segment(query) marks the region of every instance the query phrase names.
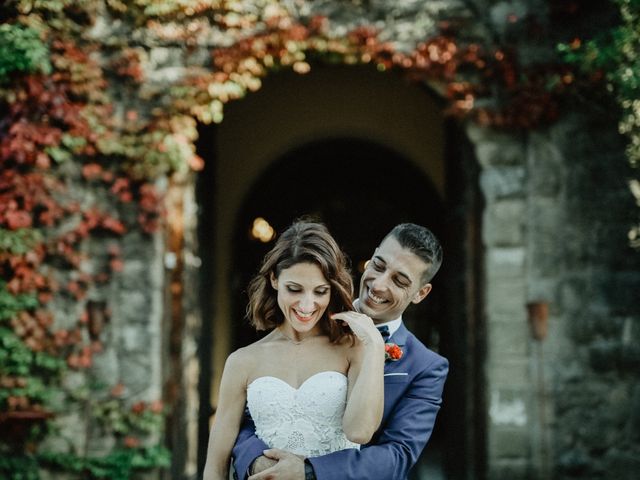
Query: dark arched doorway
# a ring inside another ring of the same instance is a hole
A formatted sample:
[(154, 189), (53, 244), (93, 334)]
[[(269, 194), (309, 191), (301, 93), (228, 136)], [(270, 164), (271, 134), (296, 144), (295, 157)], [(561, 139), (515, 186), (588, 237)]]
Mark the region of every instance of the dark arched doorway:
[(360, 260), (368, 258), (383, 235), (397, 222), (410, 221), (427, 225), (441, 238), (445, 251), (445, 261), (427, 301), (407, 311), (406, 323), (429, 346), (443, 353), (450, 361), (450, 372), (445, 388), (443, 408), (425, 455), (443, 457), (422, 459), (418, 478), (439, 479), (426, 467), (437, 465), (447, 479), (482, 478), (486, 461), (484, 362), (485, 341), (481, 283), (483, 259), (480, 232), (482, 201), (478, 186), (478, 167), (472, 146), (458, 123), (444, 120), (439, 104), (429, 92), (408, 85), (397, 77), (353, 67), (319, 69), (305, 76), (275, 74), (265, 79), (262, 90), (228, 107), (223, 125), (202, 127), (198, 151), (208, 161), (199, 178), (199, 203), (202, 287), (201, 298), (204, 321), (200, 339), (200, 390), (199, 465), (204, 464), (210, 417), (215, 409), (216, 389), (226, 357), (233, 350), (257, 337), (243, 319), (246, 302), (245, 287), (269, 246), (249, 239), (248, 232), (254, 218), (265, 217), (278, 232), (300, 216), (308, 213), (325, 222), (352, 259), (355, 278)]
[[(303, 145), (288, 152), (274, 162), (252, 187), (238, 215), (234, 238), (234, 271), (232, 275), (233, 295), (233, 348), (239, 348), (257, 339), (258, 335), (243, 318), (247, 300), (245, 288), (264, 255), (273, 246), (273, 241), (264, 243), (251, 236), (250, 231), (255, 217), (265, 218), (278, 233), (300, 216), (309, 215), (325, 223), (351, 259), (354, 280), (358, 283), (362, 265), (370, 256), (381, 239), (394, 225), (404, 222), (413, 222), (427, 226), (440, 237), (444, 237), (446, 207), (441, 198), (426, 176), (408, 160), (390, 148), (369, 141), (353, 138), (331, 138)], [(428, 300), (408, 310), (404, 319), (410, 329), (432, 349), (441, 351), (449, 343), (441, 336), (449, 330), (441, 328), (441, 323), (448, 320), (445, 290), (438, 286)], [(441, 432), (446, 431), (446, 425), (439, 424), (428, 449), (431, 454), (443, 446)]]

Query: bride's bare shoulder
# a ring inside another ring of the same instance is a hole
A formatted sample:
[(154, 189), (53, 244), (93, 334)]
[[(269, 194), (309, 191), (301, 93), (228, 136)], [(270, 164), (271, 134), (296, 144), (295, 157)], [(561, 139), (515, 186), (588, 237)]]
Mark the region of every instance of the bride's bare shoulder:
[(248, 345), (235, 350), (229, 357), (235, 363), (243, 364), (249, 362), (255, 362), (259, 357), (262, 354), (272, 346), (274, 342), (274, 338), (272, 334), (269, 334), (264, 337)]

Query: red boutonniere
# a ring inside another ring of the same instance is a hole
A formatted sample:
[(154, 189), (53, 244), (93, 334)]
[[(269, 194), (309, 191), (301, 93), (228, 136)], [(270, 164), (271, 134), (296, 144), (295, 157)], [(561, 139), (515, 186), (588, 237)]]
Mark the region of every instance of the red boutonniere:
[(403, 355), (403, 351), (397, 344), (391, 343), (385, 343), (385, 361), (397, 361), (401, 359)]

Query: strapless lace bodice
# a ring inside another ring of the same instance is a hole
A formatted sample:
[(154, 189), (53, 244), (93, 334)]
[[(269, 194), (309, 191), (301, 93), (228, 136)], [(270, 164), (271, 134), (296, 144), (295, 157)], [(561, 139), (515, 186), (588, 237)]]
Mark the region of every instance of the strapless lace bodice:
[(359, 448), (359, 445), (349, 441), (342, 430), (342, 420), (346, 404), (347, 392), (347, 376), (335, 371), (324, 371), (311, 376), (297, 390), (279, 378), (269, 376), (259, 377), (249, 384), (247, 391), (247, 404), (255, 424), (257, 436), (272, 448), (277, 448), (306, 456), (317, 456), (348, 448)]

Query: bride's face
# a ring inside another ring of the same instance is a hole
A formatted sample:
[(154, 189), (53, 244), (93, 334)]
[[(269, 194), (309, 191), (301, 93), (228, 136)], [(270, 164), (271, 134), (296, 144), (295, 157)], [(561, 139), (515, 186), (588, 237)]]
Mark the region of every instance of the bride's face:
[(300, 334), (304, 334), (319, 329), (318, 323), (329, 305), (331, 296), (331, 288), (318, 265), (311, 263), (298, 263), (286, 269), (282, 270), (277, 278), (272, 275), (271, 284), (276, 291), (278, 304), (284, 316), (285, 322), (284, 327)]

